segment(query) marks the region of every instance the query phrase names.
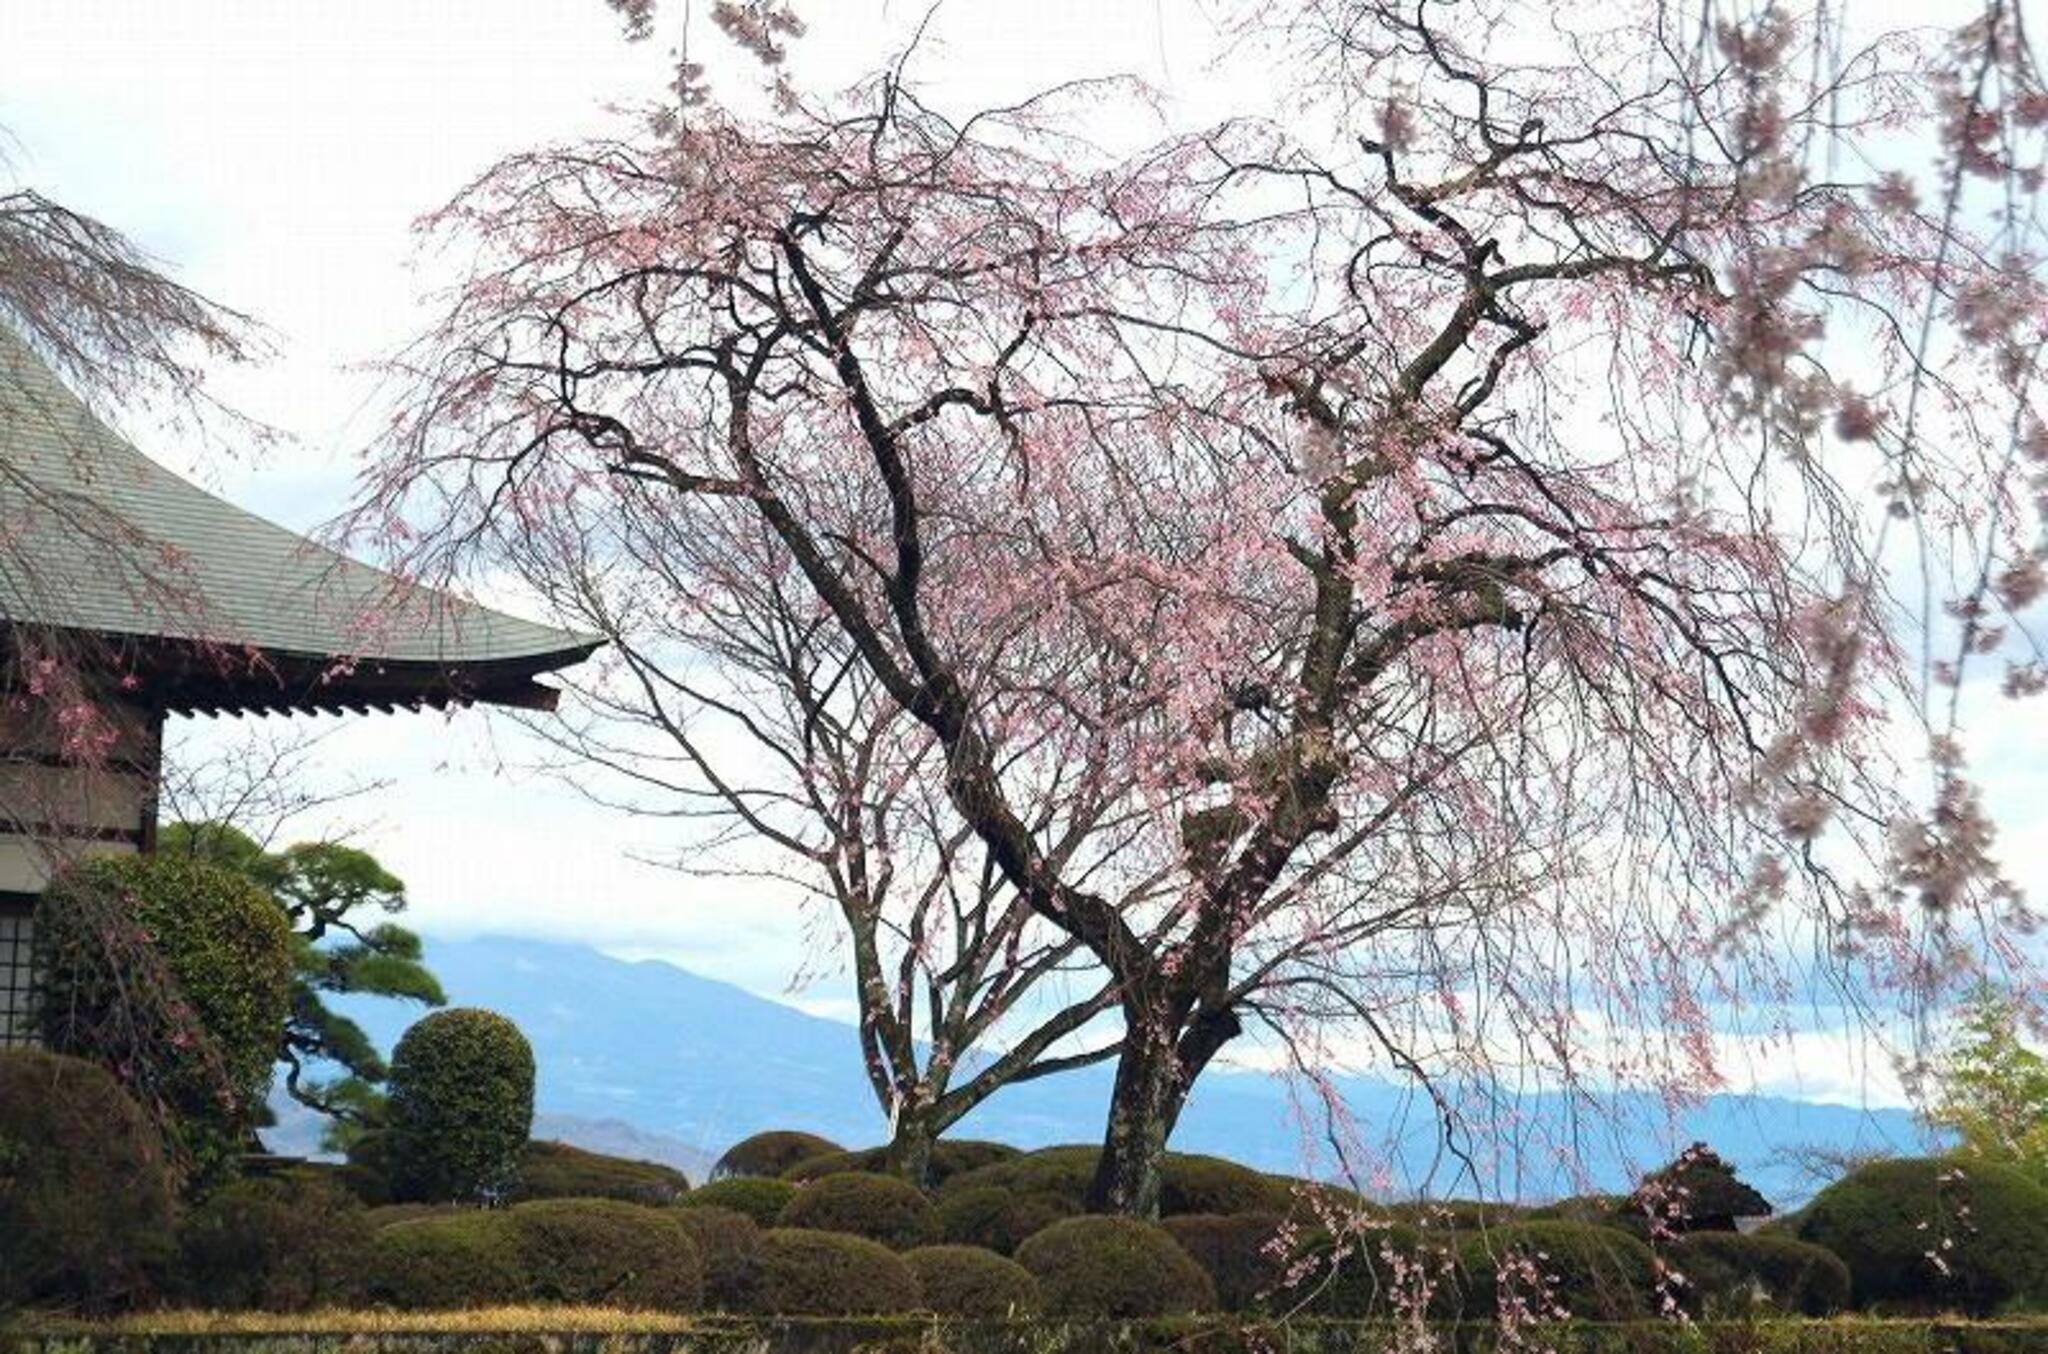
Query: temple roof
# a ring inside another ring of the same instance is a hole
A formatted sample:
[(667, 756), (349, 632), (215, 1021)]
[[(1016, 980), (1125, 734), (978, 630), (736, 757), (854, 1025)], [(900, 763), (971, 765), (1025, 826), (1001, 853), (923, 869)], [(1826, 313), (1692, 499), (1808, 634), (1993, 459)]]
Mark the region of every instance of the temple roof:
[(360, 563), (230, 504), (153, 462), (94, 415), (19, 338), (0, 325), (0, 620), (97, 638), (110, 644), (130, 682), (161, 688), (144, 696), (175, 710), (332, 709), (477, 701), (548, 708), (555, 693), (531, 677), (582, 661), (599, 639), (530, 622)]

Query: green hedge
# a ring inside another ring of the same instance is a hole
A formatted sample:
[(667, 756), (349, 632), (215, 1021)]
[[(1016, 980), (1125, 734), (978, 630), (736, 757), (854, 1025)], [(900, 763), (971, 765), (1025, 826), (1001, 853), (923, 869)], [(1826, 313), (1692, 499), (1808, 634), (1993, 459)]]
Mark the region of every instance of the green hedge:
[(466, 1211), (399, 1222), (376, 1231), (365, 1255), (364, 1292), (369, 1301), (406, 1310), (445, 1310), (523, 1302), (532, 1294), (514, 1226), (505, 1212)]
[[(932, 1145), (929, 1163), (929, 1185), (935, 1189), (943, 1187), (952, 1177), (1020, 1156), (1020, 1150), (1004, 1144), (977, 1140), (940, 1139)], [(804, 1159), (780, 1173), (782, 1178), (799, 1184), (839, 1172), (887, 1173), (888, 1150), (885, 1146), (855, 1150), (836, 1150)]]
[(975, 1246), (1011, 1256), (1026, 1239), (1054, 1223), (1078, 1213), (1078, 1206), (1055, 1195), (1017, 1193), (997, 1186), (980, 1186), (942, 1193), (934, 1207), (940, 1233), (946, 1244)]
[(1684, 1277), (1691, 1310), (1709, 1315), (1739, 1316), (1769, 1310), (1822, 1317), (1849, 1307), (1853, 1283), (1848, 1267), (1838, 1256), (1822, 1247), (1781, 1236), (1719, 1232), (1696, 1232), (1683, 1235), (1669, 1248), (1668, 1257)]
[(36, 1016), (44, 1046), (106, 1065), (154, 1118), (177, 1163), (204, 1183), (226, 1174), (261, 1112), (284, 1034), (292, 977), (291, 935), (285, 914), (268, 892), (231, 871), (186, 856), (134, 855), (87, 859), (62, 872), (39, 899), (35, 927), (39, 982)]
[(834, 1316), (902, 1313), (914, 1310), (919, 1297), (915, 1277), (896, 1253), (873, 1241), (850, 1234), (778, 1228), (762, 1234), (752, 1295), (756, 1310), (777, 1315)]
[(149, 1297), (172, 1251), (172, 1189), (156, 1130), (108, 1072), (83, 1060), (37, 1051), (0, 1052), (0, 1310), (16, 1304), (55, 1304), (95, 1311), (131, 1305)]
[(917, 1282), (923, 1307), (941, 1316), (986, 1319), (1021, 1317), (1037, 1311), (1041, 1301), (1039, 1286), (1031, 1273), (1013, 1261), (989, 1251), (969, 1246), (940, 1245), (911, 1250), (902, 1256)]
[(359, 1298), (362, 1268), (375, 1228), (362, 1204), (334, 1183), (314, 1176), (290, 1174), (272, 1178), (235, 1181), (216, 1191), (179, 1221), (175, 1292), (181, 1300), (195, 1307), (289, 1312), (344, 1305)]
[(755, 1280), (759, 1265), (761, 1228), (745, 1214), (719, 1206), (702, 1205), (668, 1210), (696, 1244), (702, 1265), (704, 1300), (709, 1309), (727, 1312), (750, 1311)]
[(657, 1209), (612, 1199), (554, 1199), (522, 1203), (506, 1211), (532, 1298), (538, 1301), (649, 1310), (691, 1312), (703, 1307), (702, 1265), (696, 1244), (673, 1210)]
[(774, 1178), (741, 1176), (714, 1180), (679, 1199), (676, 1206), (684, 1208), (713, 1207), (734, 1211), (745, 1215), (764, 1228), (776, 1226), (783, 1210), (797, 1194), (796, 1185)]
[(521, 1150), (526, 1145), (533, 1114), (534, 1062), (530, 1045), (510, 1020), (489, 1011), (458, 1007), (430, 1014), (411, 1026), (400, 1039), (392, 1056), (386, 1142), (390, 1186), (396, 1201), (471, 1201), (499, 1199), (516, 1181)]
[(1632, 1235), (1619, 1229), (1567, 1222), (1527, 1221), (1507, 1224), (1460, 1238), (1458, 1253), (1462, 1313), (1467, 1319), (1485, 1320), (1502, 1310), (1503, 1298), (1516, 1310), (1544, 1317), (1560, 1307), (1571, 1316), (1589, 1320), (1624, 1321), (1653, 1315), (1657, 1309), (1655, 1260), (1649, 1247)]
[(1216, 1304), (1215, 1290), (1201, 1267), (1158, 1225), (1128, 1218), (1094, 1215), (1069, 1218), (1035, 1234), (1018, 1249), (1016, 1260), (1038, 1280), (1046, 1311), (1052, 1315), (1115, 1318), (1175, 1315), (1211, 1310)]
[(684, 1173), (666, 1165), (597, 1153), (557, 1141), (529, 1141), (519, 1154), (516, 1180), (507, 1196), (514, 1201), (565, 1198), (606, 1198), (648, 1205), (671, 1204), (689, 1191), (690, 1184)]
[(779, 1215), (780, 1226), (858, 1235), (899, 1250), (930, 1244), (938, 1239), (939, 1223), (931, 1204), (920, 1191), (902, 1179), (882, 1175), (847, 1173), (830, 1175), (801, 1186)]
[(752, 1135), (727, 1149), (711, 1169), (710, 1178), (715, 1181), (738, 1177), (776, 1176), (805, 1160), (843, 1151), (840, 1145), (818, 1135), (794, 1130), (770, 1130)]
[(1848, 1265), (1858, 1305), (1989, 1314), (2009, 1302), (2048, 1303), (2048, 1191), (2011, 1167), (1946, 1159), (1893, 1159), (1867, 1165), (1821, 1191), (1798, 1216), (1797, 1236), (1835, 1252)]
[(1208, 1273), (1222, 1311), (1240, 1313), (1263, 1309), (1267, 1295), (1274, 1295), (1284, 1304), (1287, 1294), (1279, 1292), (1288, 1276), (1287, 1256), (1276, 1246), (1283, 1224), (1281, 1215), (1269, 1213), (1187, 1214), (1163, 1220), (1163, 1228)]

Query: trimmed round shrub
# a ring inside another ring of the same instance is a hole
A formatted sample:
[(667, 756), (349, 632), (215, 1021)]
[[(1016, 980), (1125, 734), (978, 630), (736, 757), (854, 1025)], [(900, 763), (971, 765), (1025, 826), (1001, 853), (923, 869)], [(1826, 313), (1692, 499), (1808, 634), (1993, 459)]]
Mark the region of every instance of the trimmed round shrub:
[(1242, 1214), (1185, 1214), (1163, 1220), (1164, 1229), (1208, 1273), (1222, 1311), (1237, 1313), (1255, 1310), (1263, 1306), (1262, 1297), (1277, 1290), (1287, 1277), (1287, 1254), (1274, 1245), (1284, 1221), (1277, 1213), (1246, 1213)]
[(1654, 1257), (1648, 1246), (1631, 1234), (1614, 1228), (1559, 1221), (1522, 1221), (1462, 1237), (1457, 1250), (1464, 1317), (1477, 1321), (1493, 1320), (1505, 1301), (1531, 1317), (1563, 1313), (1585, 1320), (1618, 1321), (1641, 1319), (1656, 1311)]
[(365, 1255), (364, 1294), (370, 1301), (406, 1310), (446, 1310), (526, 1302), (533, 1296), (514, 1225), (506, 1212), (466, 1211), (396, 1223), (376, 1231)]
[(1406, 1224), (1377, 1217), (1363, 1221), (1340, 1240), (1320, 1227), (1300, 1239), (1290, 1259), (1295, 1282), (1269, 1296), (1266, 1307), (1277, 1312), (1303, 1311), (1317, 1317), (1382, 1320), (1415, 1315), (1414, 1307), (1422, 1305), (1426, 1316), (1456, 1318), (1459, 1306), (1455, 1235), (1442, 1232), (1425, 1232)]
[(1834, 1251), (1850, 1269), (1854, 1300), (1859, 1306), (1888, 1305), (1904, 1309), (1957, 1309), (1983, 1316), (2012, 1301), (2048, 1301), (2048, 1191), (2008, 1166), (1940, 1159), (1895, 1159), (1868, 1164), (1820, 1192), (1805, 1209), (1798, 1223), (1799, 1238)]
[[(927, 1184), (934, 1189), (939, 1189), (956, 1176), (1016, 1157), (1020, 1151), (1007, 1145), (986, 1141), (941, 1139), (933, 1144), (929, 1158)], [(805, 1159), (781, 1173), (781, 1177), (794, 1183), (803, 1183), (830, 1175), (846, 1173), (888, 1173), (888, 1148), (877, 1147), (850, 1151), (836, 1151)]]
[(1015, 1259), (1039, 1281), (1045, 1311), (1050, 1315), (1090, 1318), (1136, 1318), (1186, 1314), (1214, 1309), (1216, 1297), (1208, 1276), (1162, 1227), (1131, 1218), (1096, 1215), (1070, 1218), (1049, 1227), (1023, 1242)]
[(944, 1192), (934, 1206), (941, 1238), (948, 1244), (978, 1247), (1009, 1257), (1031, 1235), (1079, 1211), (1075, 1205), (1055, 1195), (1020, 1194), (993, 1185)]
[(777, 1228), (761, 1235), (752, 1298), (753, 1310), (767, 1314), (829, 1316), (894, 1314), (914, 1310), (918, 1301), (917, 1281), (897, 1253), (875, 1242), (851, 1234)]
[(34, 927), (39, 971), (36, 1017), (44, 1046), (107, 1066), (144, 1107), (163, 1106), (157, 1126), (178, 1165), (204, 1181), (226, 1173), (263, 1110), (288, 1013), (293, 969), (288, 919), (269, 893), (239, 874), (191, 857), (154, 854), (100, 857), (81, 861), (59, 875), (40, 898)]
[(714, 1180), (684, 1196), (675, 1205), (682, 1208), (715, 1207), (740, 1212), (765, 1229), (776, 1226), (783, 1210), (796, 1196), (798, 1187), (778, 1179), (742, 1176)]
[(953, 1176), (944, 1187), (944, 1194), (986, 1187), (1006, 1189), (1014, 1194), (1046, 1196), (1067, 1203), (1075, 1213), (1083, 1210), (1101, 1151), (1096, 1146), (1068, 1145), (1034, 1150)]
[(831, 1175), (802, 1186), (781, 1212), (779, 1223), (781, 1227), (838, 1232), (862, 1236), (901, 1251), (937, 1241), (940, 1224), (930, 1203), (914, 1186), (893, 1176), (851, 1173)]
[(399, 1040), (392, 1059), (385, 1145), (393, 1197), (398, 1201), (476, 1201), (500, 1198), (516, 1179), (521, 1150), (526, 1145), (533, 1114), (534, 1062), (530, 1045), (512, 1022), (493, 1013), (468, 1007), (434, 1012), (413, 1025)]
[(1262, 1173), (1232, 1161), (1211, 1156), (1169, 1153), (1163, 1162), (1160, 1211), (1163, 1217), (1192, 1214), (1217, 1215), (1282, 1212), (1289, 1206), (1290, 1194), (1285, 1186)]
[(1849, 1306), (1853, 1284), (1847, 1265), (1832, 1252), (1819, 1246), (1777, 1236), (1699, 1230), (1679, 1238), (1671, 1247), (1670, 1261), (1684, 1276), (1694, 1309), (1704, 1316), (1744, 1316), (1762, 1309), (1811, 1316), (1828, 1316)]
[(188, 1304), (213, 1308), (291, 1312), (349, 1304), (358, 1294), (365, 1254), (375, 1230), (362, 1203), (335, 1184), (313, 1176), (287, 1175), (230, 1182), (185, 1215), (178, 1227), (177, 1293)]
[(1372, 1206), (1372, 1215), (1411, 1226), (1422, 1232), (1479, 1231), (1499, 1228), (1510, 1223), (1539, 1220), (1533, 1217), (1532, 1211), (1519, 1206), (1479, 1200), (1452, 1199), (1448, 1200), (1404, 1200)]
[(532, 1297), (538, 1301), (665, 1311), (696, 1311), (703, 1303), (702, 1268), (697, 1246), (674, 1212), (610, 1199), (549, 1199), (518, 1204), (506, 1212)]
[(759, 1262), (761, 1230), (746, 1214), (716, 1206), (697, 1206), (669, 1210), (698, 1248), (702, 1269), (705, 1306), (715, 1311), (736, 1312), (749, 1310)]
[(843, 1151), (840, 1145), (818, 1135), (794, 1130), (771, 1130), (755, 1134), (733, 1145), (720, 1157), (711, 1170), (710, 1179), (714, 1181), (737, 1177), (778, 1176), (804, 1160)]
[(1034, 1313), (1039, 1303), (1039, 1285), (1030, 1273), (1014, 1262), (990, 1251), (970, 1246), (939, 1245), (914, 1249), (903, 1254), (903, 1260), (917, 1282), (923, 1308), (942, 1316), (976, 1319), (1001, 1319)]
[(591, 1152), (561, 1142), (529, 1141), (520, 1152), (517, 1178), (507, 1196), (514, 1201), (566, 1198), (606, 1198), (648, 1205), (672, 1204), (689, 1190), (689, 1181), (683, 1173), (665, 1165)]
[(49, 1304), (98, 1311), (130, 1305), (148, 1296), (172, 1251), (172, 1187), (155, 1129), (109, 1073), (88, 1062), (39, 1051), (0, 1052), (0, 1307)]

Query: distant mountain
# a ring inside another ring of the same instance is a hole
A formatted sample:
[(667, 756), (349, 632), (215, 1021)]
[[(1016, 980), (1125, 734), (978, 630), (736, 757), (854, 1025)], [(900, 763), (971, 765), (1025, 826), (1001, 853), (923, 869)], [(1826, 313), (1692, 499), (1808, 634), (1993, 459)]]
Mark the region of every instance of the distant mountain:
[[(763, 1127), (799, 1127), (854, 1146), (880, 1141), (886, 1128), (860, 1068), (852, 1028), (657, 961), (625, 962), (584, 947), (515, 939), (431, 940), (427, 958), (454, 1003), (498, 1010), (516, 1021), (534, 1045), (539, 1069), (537, 1135), (678, 1165), (695, 1179), (726, 1145)], [(1789, 1154), (1916, 1150), (1918, 1126), (1906, 1111), (1857, 1109), (1762, 1096), (1716, 1096), (1675, 1119), (1651, 1096), (1611, 1099), (1596, 1113), (1575, 1113), (1555, 1095), (1530, 1095), (1492, 1109), (1486, 1148), (1478, 1165), (1488, 1191), (1502, 1197), (1546, 1198), (1587, 1188), (1618, 1189), (1695, 1138), (1710, 1142), (1770, 1197), (1789, 1204), (1811, 1192), (1814, 1178)], [(1286, 1082), (1260, 1074), (1223, 1070), (1203, 1077), (1174, 1137), (1177, 1149), (1224, 1154), (1268, 1170), (1330, 1172), (1329, 1129), (1299, 1108)], [(1345, 1078), (1337, 1087), (1368, 1142), (1393, 1148), (1383, 1188), (1402, 1193), (1425, 1183), (1434, 1194), (1471, 1194), (1476, 1187), (1440, 1145), (1433, 1106), (1409, 1088), (1369, 1078)], [(1031, 1146), (1098, 1138), (1110, 1074), (1100, 1067), (1004, 1090), (970, 1115), (955, 1133)], [(418, 1011), (385, 1000), (341, 1003), (387, 1050)], [(269, 1137), (282, 1150), (296, 1150), (308, 1131), (288, 1121)]]

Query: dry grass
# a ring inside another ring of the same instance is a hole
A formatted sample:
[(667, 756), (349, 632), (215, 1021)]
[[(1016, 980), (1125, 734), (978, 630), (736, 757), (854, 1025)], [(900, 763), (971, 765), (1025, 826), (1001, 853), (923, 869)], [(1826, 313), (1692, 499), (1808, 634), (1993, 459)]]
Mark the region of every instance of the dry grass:
[(374, 1309), (336, 1309), (290, 1314), (193, 1310), (149, 1312), (95, 1323), (65, 1323), (72, 1328), (117, 1335), (225, 1335), (547, 1333), (578, 1334), (671, 1334), (722, 1328), (717, 1318), (598, 1307), (524, 1305), (440, 1312), (404, 1312)]

